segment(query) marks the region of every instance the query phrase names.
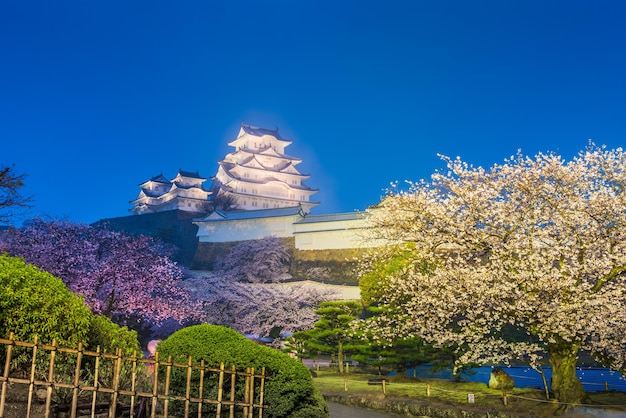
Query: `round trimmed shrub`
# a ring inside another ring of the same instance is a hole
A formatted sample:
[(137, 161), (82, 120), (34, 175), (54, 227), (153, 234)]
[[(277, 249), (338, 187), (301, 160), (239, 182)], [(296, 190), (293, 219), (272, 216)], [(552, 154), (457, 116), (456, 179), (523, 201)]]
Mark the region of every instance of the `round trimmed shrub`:
[[(270, 417), (328, 418), (329, 412), (326, 403), (318, 390), (314, 387), (309, 370), (301, 363), (278, 350), (262, 346), (247, 339), (232, 329), (223, 326), (204, 324), (181, 329), (159, 344), (157, 350), (161, 359), (171, 356), (173, 361), (185, 364), (190, 355), (195, 365), (204, 360), (206, 366), (218, 368), (221, 362), (229, 369), (233, 364), (240, 370), (253, 366), (258, 374), (264, 366), (268, 379), (265, 384), (264, 402), (268, 407), (263, 416)], [(179, 373), (180, 376), (173, 376), (171, 387), (177, 386), (178, 391), (184, 393), (185, 387), (184, 373)]]
[(84, 304), (82, 298), (70, 291), (62, 280), (32, 265), (26, 264), (22, 259), (5, 255), (0, 255), (0, 329), (7, 333), (3, 338), (8, 338), (8, 333), (13, 332), (17, 340), (32, 341), (36, 334), (41, 343), (51, 343), (52, 339), (56, 339), (58, 346), (75, 347), (86, 340), (92, 317), (90, 310)]

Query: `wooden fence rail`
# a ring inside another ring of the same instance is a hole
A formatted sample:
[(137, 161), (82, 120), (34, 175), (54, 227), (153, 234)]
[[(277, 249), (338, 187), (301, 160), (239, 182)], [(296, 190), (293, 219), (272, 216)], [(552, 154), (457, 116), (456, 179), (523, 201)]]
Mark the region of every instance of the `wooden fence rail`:
[(135, 353), (131, 356), (125, 356), (119, 348), (115, 354), (101, 352), (100, 347), (93, 351), (84, 350), (81, 343), (77, 349), (57, 346), (54, 340), (51, 345), (39, 344), (35, 336), (34, 342), (16, 341), (12, 333), (8, 339), (0, 339), (0, 364), (5, 364), (1, 378), (0, 407), (0, 418), (8, 417), (7, 405), (11, 406), (11, 416), (30, 417), (118, 417), (150, 418), (175, 416), (222, 417), (262, 418), (264, 409), (263, 400), (266, 376), (264, 367), (258, 374), (253, 368), (238, 371), (234, 365), (227, 369), (222, 362), (219, 368), (206, 367), (203, 361), (196, 365), (190, 356), (185, 363), (175, 363), (170, 356), (166, 361), (161, 360), (157, 352), (153, 358), (141, 358)]

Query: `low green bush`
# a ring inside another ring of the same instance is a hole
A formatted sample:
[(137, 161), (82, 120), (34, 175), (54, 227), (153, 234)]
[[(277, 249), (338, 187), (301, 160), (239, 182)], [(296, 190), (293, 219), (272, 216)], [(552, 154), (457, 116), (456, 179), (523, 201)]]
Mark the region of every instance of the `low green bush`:
[(16, 340), (33, 341), (36, 334), (41, 343), (51, 343), (54, 338), (59, 346), (74, 347), (86, 340), (92, 319), (92, 315), (88, 307), (84, 305), (82, 298), (70, 291), (62, 280), (31, 265), (25, 263), (22, 259), (5, 255), (0, 255), (0, 329), (7, 333), (3, 338), (8, 338), (8, 332), (13, 332)]
[(87, 343), (90, 350), (95, 350), (97, 346), (100, 346), (102, 352), (109, 353), (116, 353), (116, 349), (121, 349), (124, 355), (131, 356), (135, 354), (142, 358), (142, 351), (138, 339), (136, 331), (130, 330), (126, 327), (122, 327), (114, 323), (107, 317), (100, 315), (93, 315), (90, 325)]
[[(171, 356), (174, 361), (185, 363), (190, 355), (196, 365), (203, 360), (208, 367), (218, 367), (223, 362), (227, 368), (234, 364), (238, 370), (253, 366), (258, 374), (264, 366), (268, 378), (265, 385), (264, 402), (268, 407), (263, 416), (273, 417), (324, 418), (329, 416), (328, 408), (322, 396), (313, 384), (310, 372), (304, 365), (280, 351), (254, 343), (233, 330), (222, 326), (203, 324), (181, 329), (159, 344), (157, 350), (161, 359)], [(185, 377), (183, 373), (172, 375), (171, 389), (184, 393), (185, 388)], [(226, 382), (225, 389), (230, 386)]]

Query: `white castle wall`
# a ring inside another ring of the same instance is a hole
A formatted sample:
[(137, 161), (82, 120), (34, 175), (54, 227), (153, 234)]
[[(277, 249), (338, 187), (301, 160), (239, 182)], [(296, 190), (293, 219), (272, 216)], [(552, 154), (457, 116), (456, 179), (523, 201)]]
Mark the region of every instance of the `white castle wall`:
[(269, 236), (283, 237), (295, 237), (295, 248), (299, 250), (319, 250), (362, 248), (374, 246), (365, 240), (362, 234), (367, 226), (365, 213), (360, 212), (312, 216), (303, 216), (302, 212), (279, 215), (288, 211), (284, 209), (256, 211), (243, 211), (234, 213), (214, 214), (202, 220), (197, 220), (193, 222), (199, 227), (197, 235), (200, 242), (230, 242), (259, 239)]

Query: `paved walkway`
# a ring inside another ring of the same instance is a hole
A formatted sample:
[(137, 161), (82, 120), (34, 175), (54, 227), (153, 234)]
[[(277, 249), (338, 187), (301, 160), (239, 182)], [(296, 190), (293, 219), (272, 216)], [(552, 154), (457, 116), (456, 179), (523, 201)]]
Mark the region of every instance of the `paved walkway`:
[(367, 409), (358, 408), (337, 403), (327, 402), (330, 410), (330, 418), (397, 418), (401, 416)]

